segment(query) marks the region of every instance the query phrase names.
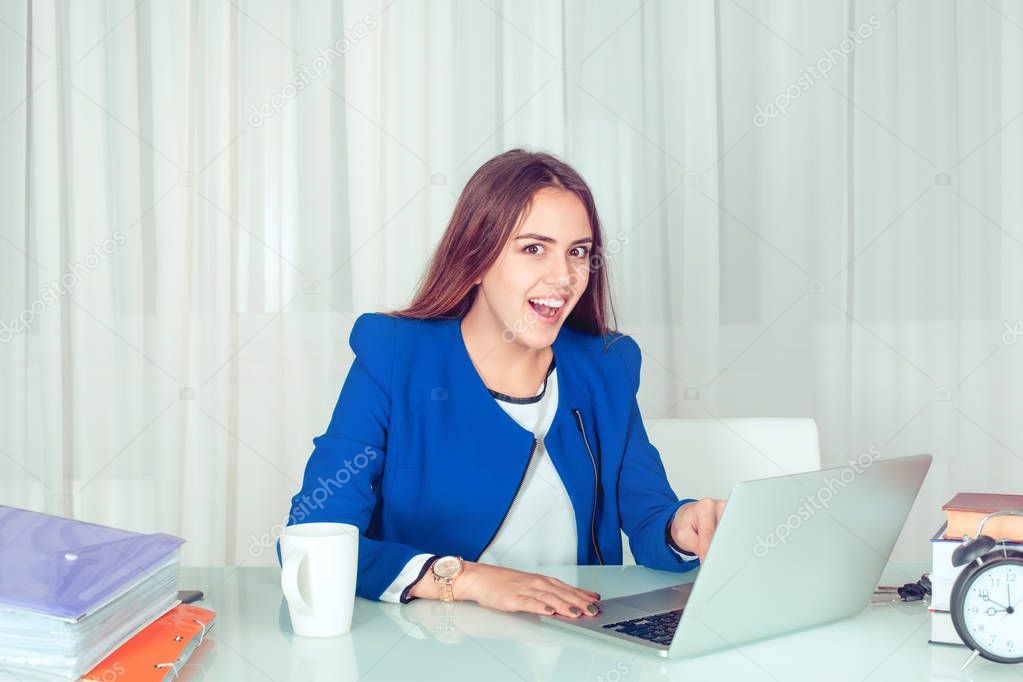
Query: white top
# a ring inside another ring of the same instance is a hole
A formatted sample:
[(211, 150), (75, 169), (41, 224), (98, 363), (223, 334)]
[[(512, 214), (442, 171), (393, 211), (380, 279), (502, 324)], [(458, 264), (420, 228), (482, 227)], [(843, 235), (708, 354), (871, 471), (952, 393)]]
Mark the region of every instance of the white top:
[[(544, 438), (552, 423), (558, 404), (557, 370), (553, 366), (544, 384), (537, 389), (536, 400), (513, 398), (491, 391), (500, 406), (521, 426), (535, 435), (539, 443), (529, 463), (522, 483), (498, 532), (480, 557), (478, 562), (493, 565), (521, 564), (544, 565), (573, 565), (577, 563), (577, 533), (574, 510), (567, 491), (544, 446)], [(426, 561), (434, 555), (424, 552), (412, 558), (380, 597), (382, 601), (398, 603), (403, 590), (418, 578)], [(682, 554), (672, 548), (684, 560), (695, 560), (695, 555)]]
[(528, 465), (522, 483), (506, 517), (492, 541), (479, 558), (479, 562), (494, 565), (516, 564), (555, 565), (571, 565), (577, 563), (577, 536), (574, 510), (566, 489), (545, 448), (544, 438), (553, 420), (558, 401), (557, 369), (554, 369), (546, 379), (546, 390), (542, 385), (537, 393), (540, 398), (537, 402), (513, 402), (500, 398), (496, 398), (499, 405), (523, 428), (532, 432), (539, 442)]

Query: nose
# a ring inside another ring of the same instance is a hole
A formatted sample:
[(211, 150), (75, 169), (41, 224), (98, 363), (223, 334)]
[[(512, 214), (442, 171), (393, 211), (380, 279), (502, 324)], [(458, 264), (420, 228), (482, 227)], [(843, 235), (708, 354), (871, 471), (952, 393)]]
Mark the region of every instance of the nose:
[(570, 271), (566, 268), (557, 268), (555, 272), (550, 273), (545, 279), (545, 285), (558, 292), (568, 294), (571, 287), (571, 282), (572, 276)]
[(567, 286), (570, 282), (572, 274), (572, 269), (566, 261), (561, 259), (551, 259), (551, 263), (548, 269), (549, 270), (546, 279), (549, 284), (559, 286)]
[(566, 296), (572, 296), (573, 290), (581, 288), (586, 275), (584, 268), (569, 262), (567, 258), (563, 259), (553, 258), (549, 262), (545, 281), (546, 285), (555, 289)]

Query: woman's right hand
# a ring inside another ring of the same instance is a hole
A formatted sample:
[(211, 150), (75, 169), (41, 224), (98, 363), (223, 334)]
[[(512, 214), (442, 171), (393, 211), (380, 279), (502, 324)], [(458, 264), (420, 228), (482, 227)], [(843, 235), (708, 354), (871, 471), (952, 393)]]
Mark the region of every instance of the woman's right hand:
[[(487, 564), (465, 561), (462, 574), (455, 579), (452, 588), (453, 599), (474, 601), (485, 607), (508, 612), (525, 612), (549, 615), (557, 614), (572, 617), (594, 616), (600, 612), (600, 594), (574, 587), (556, 578)], [(436, 589), (430, 576), (426, 575), (411, 591), (411, 596), (437, 598)]]

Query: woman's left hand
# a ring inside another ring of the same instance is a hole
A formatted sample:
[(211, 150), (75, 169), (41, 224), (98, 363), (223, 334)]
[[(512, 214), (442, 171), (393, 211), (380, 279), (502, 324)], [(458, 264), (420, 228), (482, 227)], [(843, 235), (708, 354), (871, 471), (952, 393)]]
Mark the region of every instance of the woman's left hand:
[(701, 562), (704, 560), (712, 538), (725, 505), (726, 500), (711, 498), (704, 498), (683, 505), (677, 510), (671, 523), (670, 530), (672, 539), (679, 548), (696, 554)]

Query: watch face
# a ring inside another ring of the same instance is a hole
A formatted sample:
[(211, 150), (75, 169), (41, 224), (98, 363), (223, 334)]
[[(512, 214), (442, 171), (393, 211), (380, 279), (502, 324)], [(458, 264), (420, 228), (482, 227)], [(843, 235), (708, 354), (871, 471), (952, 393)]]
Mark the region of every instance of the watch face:
[(433, 565), (432, 569), (435, 575), (441, 578), (451, 578), (457, 573), (461, 566), (461, 561), (458, 557), (452, 556), (446, 556), (438, 559)]
[(970, 638), (982, 655), (993, 660), (1009, 662), (1023, 659), (1023, 572), (1023, 560), (1003, 560), (980, 566), (964, 584), (953, 607), (958, 612), (962, 627), (960, 634), (965, 639)]

